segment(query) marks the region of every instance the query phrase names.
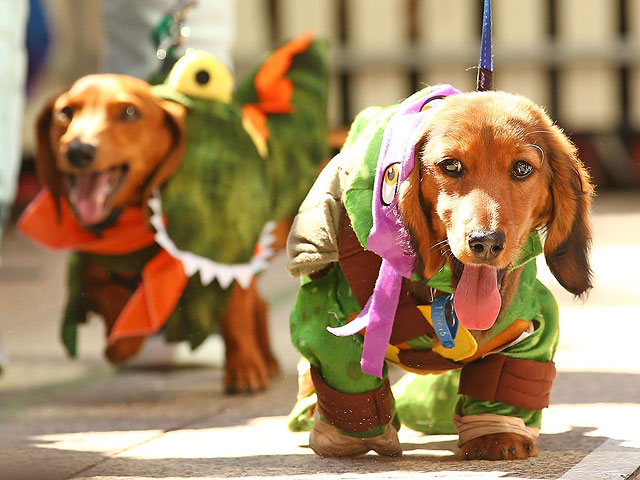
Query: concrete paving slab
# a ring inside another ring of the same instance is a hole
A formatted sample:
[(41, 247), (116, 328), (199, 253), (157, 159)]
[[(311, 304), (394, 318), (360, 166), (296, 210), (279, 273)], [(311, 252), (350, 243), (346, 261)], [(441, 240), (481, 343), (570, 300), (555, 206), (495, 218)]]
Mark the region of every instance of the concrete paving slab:
[(46, 253), (10, 232), (2, 245), (3, 265), (0, 269), (0, 332), (10, 361), (0, 381), (0, 480), (259, 478), (468, 478), (477, 479), (500, 478), (639, 478), (640, 456), (640, 363), (636, 339), (640, 337), (640, 284), (637, 280), (640, 257), (640, 192), (599, 197), (594, 208), (595, 235), (593, 264), (597, 284), (584, 306), (562, 290), (541, 261), (540, 278), (552, 289), (561, 306), (561, 342), (556, 359), (559, 371), (539, 441), (540, 457), (520, 462), (463, 462), (455, 459), (455, 436), (427, 437), (404, 428), (399, 435), (406, 451), (402, 459), (386, 459), (373, 455), (347, 460), (318, 459), (307, 446), (307, 435), (286, 432), (285, 418), (295, 399), (295, 366), (298, 356), (288, 340), (288, 316), (298, 285), (282, 271), (286, 260), (281, 255), (261, 278), (261, 286), (271, 303), (271, 335), (285, 374), (270, 389), (255, 396), (226, 396), (221, 389), (222, 345), (215, 336), (193, 356), (184, 345), (175, 351), (176, 369), (115, 369), (102, 362), (103, 326), (97, 320), (81, 330), (79, 360), (68, 360), (56, 338), (64, 296), (65, 255)]

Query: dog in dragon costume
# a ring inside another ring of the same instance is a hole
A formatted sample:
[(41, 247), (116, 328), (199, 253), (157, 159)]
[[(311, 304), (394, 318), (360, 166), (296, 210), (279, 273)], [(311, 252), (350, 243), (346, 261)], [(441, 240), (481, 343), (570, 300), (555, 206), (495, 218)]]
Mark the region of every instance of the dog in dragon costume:
[(117, 364), (134, 356), (148, 335), (161, 331), (169, 342), (188, 341), (194, 349), (214, 332), (221, 331), (226, 345), (225, 387), (230, 391), (263, 389), (279, 367), (270, 349), (266, 321), (266, 305), (257, 292), (254, 278), (278, 246), (283, 247), (290, 222), (325, 158), (328, 76), (325, 45), (306, 34), (277, 49), (234, 89), (232, 76), (220, 61), (201, 51), (188, 54), (177, 62), (163, 84), (153, 87), (142, 81), (121, 75), (92, 75), (82, 78), (44, 110), (38, 122), (37, 168), (44, 190), (27, 209), (18, 226), (23, 233), (45, 247), (69, 250), (68, 295), (61, 334), (69, 355), (76, 356), (77, 329), (92, 311), (104, 317), (108, 339), (106, 356)]
[[(319, 456), (353, 456), (373, 450), (382, 455), (401, 455), (397, 432), (401, 422), (426, 433), (458, 433), (462, 458), (504, 459), (525, 458), (538, 454), (535, 442), (555, 374), (553, 359), (558, 340), (558, 307), (550, 291), (536, 279), (536, 257), (543, 252), (554, 276), (571, 293), (582, 296), (591, 286), (588, 252), (590, 243), (589, 205), (593, 192), (589, 177), (570, 142), (540, 107), (522, 97), (499, 92), (462, 93), (447, 84), (423, 89), (399, 104), (384, 108), (370, 107), (357, 116), (342, 150), (322, 172), (299, 210), (288, 239), (289, 271), (303, 280), (291, 317), (292, 342), (311, 365), (302, 371), (298, 403), (290, 416), (290, 429), (311, 429), (310, 445)], [(390, 389), (387, 363), (395, 364), (412, 373)], [(545, 232), (544, 244), (538, 232)]]

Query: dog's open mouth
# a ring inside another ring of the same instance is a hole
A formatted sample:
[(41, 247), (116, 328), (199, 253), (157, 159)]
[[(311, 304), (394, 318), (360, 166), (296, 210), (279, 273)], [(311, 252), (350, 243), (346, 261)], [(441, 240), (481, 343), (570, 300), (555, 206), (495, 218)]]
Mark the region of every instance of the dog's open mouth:
[(457, 316), (462, 325), (471, 330), (486, 330), (492, 327), (498, 316), (501, 306), (501, 298), (500, 289), (506, 270), (483, 265), (474, 265), (464, 264), (454, 257), (451, 262), (454, 283), (456, 279), (457, 281), (454, 297), (454, 305)]
[(123, 184), (128, 171), (128, 166), (123, 165), (110, 168), (106, 170), (74, 174), (67, 174), (65, 178), (69, 189), (69, 200), (78, 219), (83, 225), (95, 225), (104, 220), (110, 212), (109, 201)]

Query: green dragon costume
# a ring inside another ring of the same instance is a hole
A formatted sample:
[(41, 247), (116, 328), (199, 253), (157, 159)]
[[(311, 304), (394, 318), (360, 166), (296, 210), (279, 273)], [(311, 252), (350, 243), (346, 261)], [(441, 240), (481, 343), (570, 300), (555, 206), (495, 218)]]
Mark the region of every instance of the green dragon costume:
[[(511, 431), (535, 439), (555, 374), (553, 359), (558, 340), (558, 308), (552, 295), (536, 278), (536, 258), (543, 250), (536, 230), (531, 233), (510, 270), (522, 269), (515, 299), (478, 342), (456, 318), (454, 331), (451, 311), (444, 316), (447, 324), (437, 321), (436, 303), (453, 293), (448, 259), (433, 278), (424, 279), (413, 268), (413, 261), (402, 264), (406, 254), (399, 249), (399, 260), (391, 247), (405, 229), (394, 216), (387, 228), (384, 223), (392, 217), (383, 209), (394, 207), (399, 184), (408, 176), (405, 163), (414, 161), (417, 136), (429, 115), (426, 107), (444, 97), (461, 93), (446, 84), (423, 89), (401, 103), (385, 108), (371, 107), (357, 115), (342, 151), (324, 169), (300, 208), (289, 237), (290, 274), (301, 277), (301, 284), (290, 322), (292, 342), (309, 363), (313, 388), (302, 387), (288, 424), (293, 431), (313, 428), (312, 410), (316, 407), (315, 423), (331, 424), (343, 435), (361, 438), (382, 438), (393, 423), (397, 429), (400, 422), (425, 433), (460, 433), (460, 443), (490, 433)], [(375, 346), (367, 353), (367, 341), (380, 331), (371, 311), (388, 309), (392, 299), (391, 328), (377, 343), (382, 356), (376, 360)], [(411, 372), (390, 390), (386, 361)], [(432, 291), (433, 305), (422, 305), (409, 293), (413, 286)], [(405, 271), (400, 277), (387, 267), (394, 262)], [(395, 186), (389, 196), (385, 184)], [(358, 323), (366, 314), (368, 323)]]
[[(70, 355), (77, 355), (77, 325), (85, 323), (92, 308), (86, 301), (83, 271), (94, 265), (108, 272), (109, 279), (127, 290), (131, 297), (110, 334), (110, 342), (129, 336), (149, 335), (161, 329), (169, 342), (188, 341), (194, 349), (216, 330), (230, 296), (230, 285), (235, 281), (245, 288), (254, 275), (264, 268), (270, 255), (271, 231), (276, 222), (293, 216), (316, 176), (319, 166), (326, 159), (328, 69), (325, 44), (305, 34), (268, 55), (234, 90), (231, 74), (218, 60), (203, 52), (195, 52), (180, 59), (172, 69), (164, 84), (154, 87), (154, 95), (186, 106), (186, 150), (177, 170), (155, 193), (150, 203), (152, 230), (143, 223), (141, 213), (125, 210), (113, 226), (105, 230), (101, 238), (81, 230), (63, 204), (62, 219), (58, 224), (50, 202), (40, 200), (40, 205), (32, 205), (21, 221), (22, 232), (45, 246), (72, 249), (68, 274), (68, 297), (61, 336)], [(67, 228), (95, 243), (107, 239), (113, 230), (129, 232), (130, 222), (137, 227), (128, 244), (116, 249), (95, 249), (58, 244), (57, 240), (68, 235), (62, 229)], [(151, 283), (145, 288), (145, 280), (160, 276), (176, 290), (171, 299)]]

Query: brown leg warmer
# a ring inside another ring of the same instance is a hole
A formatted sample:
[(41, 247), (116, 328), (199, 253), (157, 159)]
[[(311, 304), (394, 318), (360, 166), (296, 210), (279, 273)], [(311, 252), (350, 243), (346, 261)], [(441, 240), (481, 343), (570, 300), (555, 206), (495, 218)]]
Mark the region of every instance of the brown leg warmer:
[(333, 426), (347, 433), (360, 433), (368, 431), (375, 427), (390, 424), (392, 416), (392, 395), (388, 378), (378, 390), (353, 394), (348, 394), (337, 391), (327, 385), (317, 368), (311, 366), (311, 375), (318, 399), (317, 408), (324, 419)]
[(459, 393), (481, 400), (501, 402), (531, 411), (540, 410), (548, 406), (550, 393), (556, 370), (553, 362), (539, 362), (531, 360), (518, 359), (496, 354), (475, 361), (463, 367), (460, 382)]

